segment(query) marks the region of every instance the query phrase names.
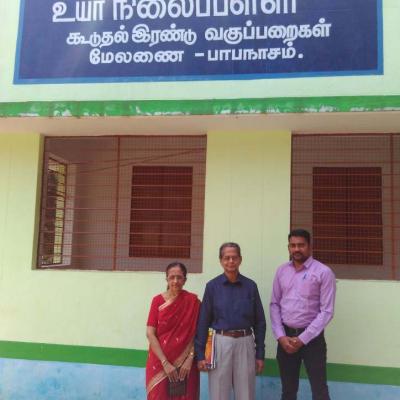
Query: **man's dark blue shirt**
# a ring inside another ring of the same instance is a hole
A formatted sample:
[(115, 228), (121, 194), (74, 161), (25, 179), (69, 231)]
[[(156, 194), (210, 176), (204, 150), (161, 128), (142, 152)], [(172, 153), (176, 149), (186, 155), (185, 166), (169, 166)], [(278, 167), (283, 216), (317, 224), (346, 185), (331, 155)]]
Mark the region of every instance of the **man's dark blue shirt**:
[(233, 283), (228, 280), (225, 274), (222, 274), (207, 283), (201, 307), (195, 343), (195, 349), (198, 361), (204, 360), (205, 345), (207, 340), (208, 330), (209, 327), (218, 330), (227, 330), (248, 329), (253, 328), (254, 332), (256, 348), (256, 359), (263, 360), (265, 355), (265, 344), (266, 322), (263, 308), (256, 283), (252, 280), (240, 274), (238, 276), (236, 282)]

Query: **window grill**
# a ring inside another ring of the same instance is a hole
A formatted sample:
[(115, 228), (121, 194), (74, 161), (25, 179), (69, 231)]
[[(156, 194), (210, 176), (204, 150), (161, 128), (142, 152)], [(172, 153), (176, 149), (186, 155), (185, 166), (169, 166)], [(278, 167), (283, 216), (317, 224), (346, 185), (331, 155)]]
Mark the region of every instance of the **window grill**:
[[(177, 259), (183, 261), (191, 272), (201, 272), (202, 262), (205, 171), (206, 136), (113, 136), (109, 137), (46, 137), (45, 142), (41, 218), (39, 241), (38, 267), (113, 270), (164, 270), (167, 264)], [(51, 204), (51, 188), (54, 174), (50, 168), (53, 160), (62, 160), (65, 168), (64, 183), (60, 183), (59, 194), (63, 194), (64, 203)], [(57, 241), (57, 247), (45, 245)]]
[(49, 157), (47, 164), (46, 206), (43, 215), (42, 243), (41, 260), (42, 265), (53, 265), (62, 263), (62, 251), (64, 231), (65, 215), (65, 195), (67, 168), (65, 164)]
[(399, 267), (400, 211), (400, 134), (339, 135), (299, 135), (293, 135), (292, 146), (292, 199), (291, 222), (292, 228), (304, 228), (310, 230), (313, 236), (314, 256), (332, 267), (338, 277), (345, 278), (372, 279), (400, 279)]
[(327, 263), (351, 265), (383, 265), (382, 195), (382, 183), (381, 168), (373, 167), (313, 167), (313, 217), (314, 255)]
[(145, 166), (133, 167), (132, 180), (131, 220), (130, 239), (130, 257), (155, 257), (190, 258), (192, 197), (193, 167)]

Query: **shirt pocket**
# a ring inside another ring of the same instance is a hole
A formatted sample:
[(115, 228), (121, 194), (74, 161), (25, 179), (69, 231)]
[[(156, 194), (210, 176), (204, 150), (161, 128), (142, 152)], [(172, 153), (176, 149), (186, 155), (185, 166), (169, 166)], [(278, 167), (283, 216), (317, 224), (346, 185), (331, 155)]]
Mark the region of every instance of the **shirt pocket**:
[(308, 277), (307, 277), (301, 281), (298, 292), (299, 294), (302, 298), (311, 299), (315, 299), (319, 298), (320, 288), (320, 284), (317, 277), (313, 275), (312, 275)]

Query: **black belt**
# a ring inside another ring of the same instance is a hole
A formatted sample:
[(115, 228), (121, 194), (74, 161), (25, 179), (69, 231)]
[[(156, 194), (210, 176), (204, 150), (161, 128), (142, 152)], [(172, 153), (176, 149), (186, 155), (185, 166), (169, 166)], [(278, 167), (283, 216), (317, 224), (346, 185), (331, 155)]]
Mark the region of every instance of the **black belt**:
[(216, 333), (221, 335), (223, 336), (227, 336), (235, 338), (243, 337), (248, 336), (252, 334), (252, 330), (250, 329), (239, 329), (235, 330), (216, 330)]
[(298, 336), (306, 330), (306, 328), (293, 328), (286, 325), (283, 325), (287, 336), (292, 337)]

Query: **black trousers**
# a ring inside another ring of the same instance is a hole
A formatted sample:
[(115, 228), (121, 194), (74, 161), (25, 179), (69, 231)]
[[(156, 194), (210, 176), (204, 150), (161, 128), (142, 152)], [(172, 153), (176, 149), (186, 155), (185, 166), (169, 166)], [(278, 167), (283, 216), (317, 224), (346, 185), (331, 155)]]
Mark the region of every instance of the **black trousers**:
[(315, 338), (306, 345), (302, 346), (299, 351), (293, 354), (286, 353), (278, 342), (277, 359), (280, 371), (282, 387), (282, 393), (281, 400), (296, 400), (299, 384), (299, 378), (301, 363), (304, 362), (308, 377), (310, 382), (313, 400), (330, 400), (327, 382), (326, 367), (327, 349), (323, 331), (319, 336)]

